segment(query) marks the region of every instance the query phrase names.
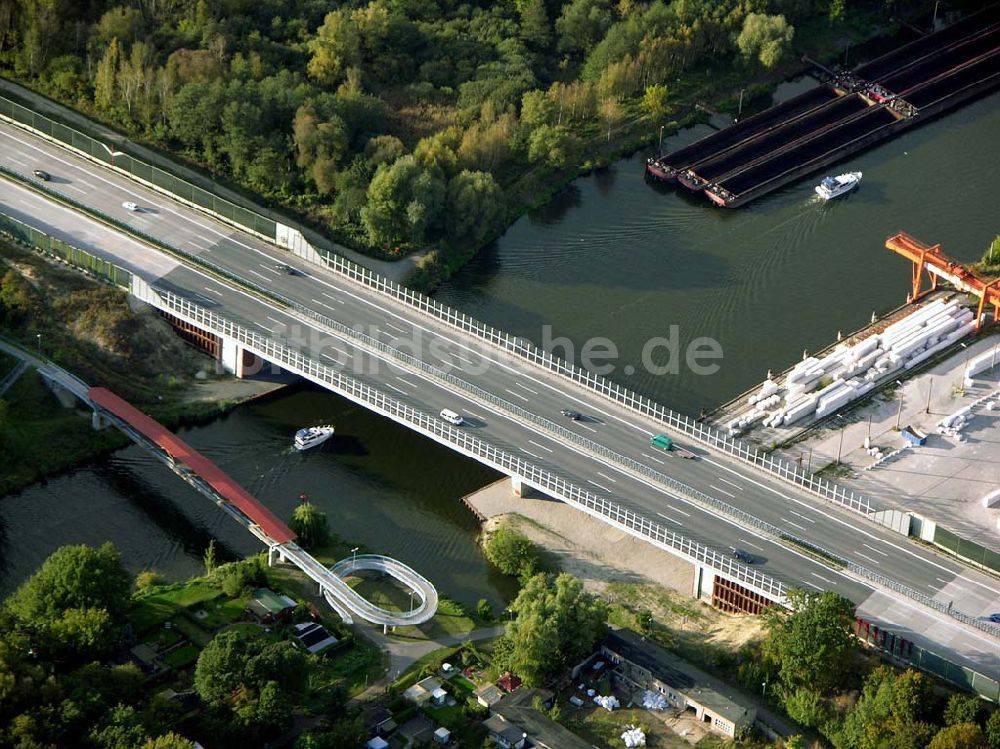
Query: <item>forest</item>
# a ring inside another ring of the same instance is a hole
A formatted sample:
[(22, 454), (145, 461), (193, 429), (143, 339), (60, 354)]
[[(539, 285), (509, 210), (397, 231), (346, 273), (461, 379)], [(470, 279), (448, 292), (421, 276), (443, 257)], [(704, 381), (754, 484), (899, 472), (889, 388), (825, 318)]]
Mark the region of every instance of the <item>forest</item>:
[(755, 81), (789, 57), (800, 24), (835, 35), (864, 19), (890, 18), (903, 0), (569, 0), (383, 0), (344, 2), (325, 0), (73, 0), (0, 0), (0, 73), (120, 129), (133, 138), (178, 155), (308, 221), (341, 242), (386, 258), (430, 247), (430, 265), (454, 266), (497, 235), (517, 216), (584, 166), (597, 164), (621, 138), (649, 142), (662, 123), (687, 117), (691, 92), (710, 90), (718, 72), (737, 70), (742, 80)]

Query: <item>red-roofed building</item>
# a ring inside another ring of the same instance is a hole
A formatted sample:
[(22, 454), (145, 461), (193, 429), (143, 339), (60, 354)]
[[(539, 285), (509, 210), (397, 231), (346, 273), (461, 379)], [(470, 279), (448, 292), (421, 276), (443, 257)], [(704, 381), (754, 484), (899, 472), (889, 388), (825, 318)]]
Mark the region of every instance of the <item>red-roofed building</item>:
[(508, 671), (498, 680), (497, 685), (503, 690), (508, 693), (512, 692), (522, 685), (522, 681), (520, 678)]

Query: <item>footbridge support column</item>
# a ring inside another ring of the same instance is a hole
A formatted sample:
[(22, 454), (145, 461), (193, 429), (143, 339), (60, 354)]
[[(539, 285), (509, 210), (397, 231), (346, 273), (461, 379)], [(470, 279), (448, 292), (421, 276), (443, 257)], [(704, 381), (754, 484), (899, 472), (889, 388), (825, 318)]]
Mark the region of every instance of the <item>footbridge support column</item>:
[(524, 497), (524, 488), (523, 483), (520, 477), (512, 476), (511, 479), (511, 486), (513, 495), (519, 497)]
[(96, 431), (100, 431), (110, 426), (110, 422), (99, 410), (93, 410), (91, 418), (92, 428)]
[[(268, 551), (268, 566), (272, 567), (276, 564), (285, 563), (287, 560), (283, 550), (277, 546), (271, 546)], [(320, 593), (323, 594), (322, 586), (320, 586)]]

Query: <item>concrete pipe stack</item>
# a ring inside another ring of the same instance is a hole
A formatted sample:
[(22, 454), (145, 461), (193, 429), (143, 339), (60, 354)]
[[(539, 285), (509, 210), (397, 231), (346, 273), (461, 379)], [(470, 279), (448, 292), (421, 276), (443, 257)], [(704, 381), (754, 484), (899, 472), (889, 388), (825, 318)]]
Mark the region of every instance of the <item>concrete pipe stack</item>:
[[(768, 427), (789, 425), (811, 416), (818, 418), (828, 415), (870, 392), (877, 382), (897, 371), (910, 369), (972, 332), (975, 326), (974, 313), (956, 300), (937, 299), (881, 331), (854, 344), (840, 343), (825, 357), (807, 356), (790, 370), (782, 383), (769, 379), (747, 401), (751, 409), (728, 422), (727, 427), (731, 434), (738, 434), (760, 423)], [(977, 366), (988, 367), (991, 357), (983, 356), (973, 360)]]

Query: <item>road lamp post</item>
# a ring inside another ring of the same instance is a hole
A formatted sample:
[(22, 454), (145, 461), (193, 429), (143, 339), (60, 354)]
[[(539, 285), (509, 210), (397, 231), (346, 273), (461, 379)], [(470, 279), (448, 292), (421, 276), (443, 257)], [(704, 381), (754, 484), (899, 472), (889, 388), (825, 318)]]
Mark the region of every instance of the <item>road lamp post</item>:
[(766, 691), (767, 681), (765, 680), (762, 684), (762, 700), (766, 699)]
[(735, 122), (738, 122), (741, 116), (743, 99), (745, 91), (745, 89), (741, 88), (740, 92), (738, 108), (738, 113)]
[(844, 432), (846, 431), (846, 427), (843, 423), (843, 416), (839, 415), (837, 418), (841, 421), (840, 437), (838, 449), (838, 453), (836, 463), (839, 466), (841, 462), (842, 451), (844, 436)]
[(352, 572), (356, 564), (356, 553), (359, 549), (361, 547), (355, 547), (351, 550), (352, 556)]
[(659, 129), (659, 135), (658, 152), (660, 157), (662, 158), (662, 144), (663, 136), (665, 125), (661, 125)]
[(968, 367), (968, 363), (971, 351), (970, 352), (966, 343), (959, 343), (961, 347), (966, 353), (956, 386), (956, 390), (960, 391), (964, 394), (966, 374)]
[(936, 29), (936, 21), (940, 0), (936, 0), (934, 8), (932, 23), (931, 32), (933, 33)]
[(42, 337), (40, 333), (36, 333), (37, 348), (38, 354), (40, 357), (42, 353), (41, 344), (41, 337)]
[(899, 405), (897, 413), (897, 418), (895, 426), (895, 430), (899, 432), (900, 426), (901, 416), (903, 404), (903, 395), (902, 390), (903, 384), (900, 380), (896, 380), (896, 384), (900, 387), (899, 400)]
[(410, 589), (409, 593), (410, 595), (409, 610), (412, 614), (413, 608), (413, 603), (412, 605), (413, 596), (415, 591), (412, 589)]

